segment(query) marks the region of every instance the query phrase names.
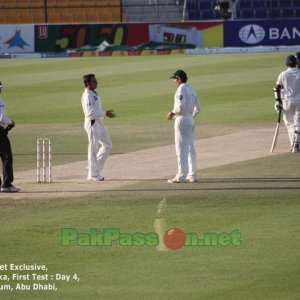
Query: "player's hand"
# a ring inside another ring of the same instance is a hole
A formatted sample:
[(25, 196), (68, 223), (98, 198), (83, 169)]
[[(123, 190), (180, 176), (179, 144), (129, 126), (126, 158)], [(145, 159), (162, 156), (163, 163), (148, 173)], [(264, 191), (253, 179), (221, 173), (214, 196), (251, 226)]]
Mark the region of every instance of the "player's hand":
[(107, 117), (112, 118), (116, 117), (116, 114), (112, 111), (114, 110), (108, 110), (107, 112), (106, 110), (106, 115)]
[(8, 132), (10, 130), (14, 127), (15, 127), (15, 123), (12, 119), (12, 123), (8, 125), (7, 126), (6, 128)]
[(172, 119), (175, 114), (173, 112), (169, 112), (166, 117), (167, 117), (168, 120), (172, 120)]
[(282, 111), (283, 106), (282, 108), (282, 102), (278, 101), (276, 101), (274, 107), (274, 108), (278, 113), (281, 109)]

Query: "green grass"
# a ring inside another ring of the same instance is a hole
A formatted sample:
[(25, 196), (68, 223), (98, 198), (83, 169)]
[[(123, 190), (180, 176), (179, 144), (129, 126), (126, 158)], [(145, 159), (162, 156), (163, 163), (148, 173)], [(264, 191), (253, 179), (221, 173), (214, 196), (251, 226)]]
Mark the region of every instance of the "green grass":
[(165, 119), (166, 113), (172, 109), (175, 86), (169, 77), (178, 67), (186, 70), (191, 84), (198, 92), (203, 111), (197, 119), (196, 137), (200, 138), (229, 133), (233, 127), (246, 129), (255, 127), (259, 124), (264, 127), (273, 126), (277, 118), (273, 109), (273, 95), (272, 88), (279, 73), (284, 67), (285, 53), (245, 53), (241, 54), (194, 55), (188, 56), (183, 55), (167, 56), (88, 58), (65, 59), (23, 59), (1, 60), (1, 66), (4, 89), (1, 95), (5, 100), (7, 113), (17, 123), (16, 128), (9, 134), (15, 154), (15, 163), (17, 170), (33, 168), (35, 164), (35, 147), (36, 139), (42, 136), (52, 137), (56, 164), (85, 159), (87, 137), (83, 127), (83, 115), (80, 100), (83, 90), (82, 75), (91, 72), (96, 74), (100, 82), (99, 90), (105, 109), (114, 109), (117, 115), (114, 120), (105, 120), (113, 139), (113, 153), (123, 153), (173, 143), (173, 124)]
[(99, 89), (105, 108), (113, 108), (119, 116), (115, 122), (119, 124), (133, 124), (158, 122), (165, 118), (166, 114), (172, 107), (175, 88), (172, 81), (168, 78), (176, 69), (181, 68), (185, 69), (189, 77), (189, 81), (198, 92), (203, 108), (202, 122), (209, 123), (235, 122), (248, 121), (252, 122), (273, 120), (272, 107), (273, 96), (272, 89), (278, 74), (284, 67), (283, 63), (285, 54), (279, 53), (260, 53), (262, 54), (208, 55), (186, 56), (182, 55), (165, 57), (93, 58), (63, 59), (49, 59), (5, 60), (2, 65), (2, 70), (5, 75), (2, 79), (6, 87), (3, 97), (7, 99), (7, 108), (13, 118), (20, 123), (34, 124), (45, 123), (79, 123), (82, 119), (80, 98), (83, 90), (82, 75), (89, 72), (95, 73), (99, 79), (100, 83)]
[[(299, 157), (289, 154), (277, 156), (234, 164), (204, 171), (200, 183), (172, 188), (167, 183), (147, 181), (138, 185), (131, 185), (116, 191), (108, 191), (86, 197), (58, 199), (28, 199), (21, 202), (12, 200), (8, 203), (1, 203), (0, 219), (5, 220), (1, 227), (1, 263), (34, 263), (46, 264), (49, 269), (48, 273), (78, 274), (80, 281), (71, 283), (57, 282), (58, 292), (29, 292), (19, 293), (20, 299), (84, 299), (203, 299), (278, 299), (296, 299), (299, 292), (299, 240), (297, 236), (299, 232), (299, 171), (293, 169), (293, 165), (299, 163)], [(201, 235), (205, 232), (229, 232), (238, 228), (242, 234), (242, 245), (226, 247), (186, 247), (176, 251), (158, 252), (155, 247), (127, 247), (115, 245), (111, 247), (80, 247), (76, 246), (60, 247), (60, 230), (64, 227), (75, 227), (82, 233), (96, 227), (101, 232), (103, 228), (112, 227), (117, 228), (124, 232), (152, 232), (157, 204), (164, 196), (167, 200), (166, 219), (168, 227), (180, 227), (186, 232), (195, 232)], [(2, 299), (9, 299), (10, 295), (2, 292)], [(263, 173), (257, 175), (263, 166)]]
[[(88, 196), (32, 199), (25, 196), (20, 201), (0, 194), (0, 236), (0, 264), (10, 263), (47, 264), (48, 273), (78, 274), (80, 281), (71, 283), (57, 282), (58, 292), (0, 292), (0, 299), (259, 299), (297, 299), (299, 292), (299, 179), (299, 156), (288, 153), (199, 171), (200, 182), (192, 185), (171, 186), (162, 181), (148, 181), (126, 186), (114, 191), (105, 191)], [(6, 101), (6, 112), (18, 125), (10, 132), (16, 171), (34, 168), (36, 138), (46, 136), (52, 139), (55, 164), (86, 159), (87, 138), (83, 128), (83, 118), (80, 100), (83, 89), (81, 78), (84, 73), (95, 73), (100, 81), (100, 92), (104, 107), (116, 110), (117, 118), (105, 121), (113, 139), (113, 155), (173, 143), (173, 122), (166, 122), (165, 115), (172, 107), (175, 88), (169, 77), (176, 69), (182, 68), (188, 73), (189, 81), (199, 94), (203, 110), (197, 119), (196, 138), (206, 138), (254, 128), (274, 126), (276, 118), (273, 108), (272, 88), (279, 72), (283, 70), (286, 53), (243, 53), (218, 55), (125, 57), (98, 58), (1, 60), (2, 80), (5, 87), (1, 95)], [(105, 227), (115, 227), (127, 232), (152, 231), (158, 202), (165, 197), (167, 201), (166, 219), (168, 227), (179, 227), (186, 231), (202, 234), (207, 231), (225, 232), (239, 229), (242, 233), (242, 245), (237, 247), (186, 247), (177, 251), (159, 252), (153, 247), (60, 247), (60, 231), (62, 227), (74, 227), (83, 232), (94, 226), (100, 231)]]

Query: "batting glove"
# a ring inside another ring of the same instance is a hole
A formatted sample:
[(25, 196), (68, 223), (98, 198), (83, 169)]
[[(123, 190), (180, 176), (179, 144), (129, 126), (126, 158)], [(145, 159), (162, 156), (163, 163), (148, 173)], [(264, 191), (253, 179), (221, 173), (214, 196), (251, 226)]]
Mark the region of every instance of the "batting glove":
[(275, 101), (274, 109), (278, 112), (282, 109), (282, 102), (278, 101)]

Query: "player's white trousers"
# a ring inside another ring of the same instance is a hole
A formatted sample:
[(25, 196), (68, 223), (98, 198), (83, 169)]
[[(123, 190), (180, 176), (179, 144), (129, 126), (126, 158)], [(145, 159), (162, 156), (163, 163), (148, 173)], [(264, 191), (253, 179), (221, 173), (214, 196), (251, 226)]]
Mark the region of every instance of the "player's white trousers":
[(298, 101), (283, 101), (283, 119), (287, 128), (290, 140), (291, 145), (293, 145), (293, 142), (296, 141), (298, 142), (299, 138), (298, 135), (295, 135), (295, 131), (299, 132), (300, 128), (300, 102)]
[(84, 127), (87, 133), (89, 143), (88, 146), (88, 177), (92, 177), (99, 176), (110, 153), (112, 148), (112, 144), (110, 136), (106, 127), (101, 120), (95, 120), (95, 122), (92, 126), (90, 120), (85, 120)]
[(176, 179), (180, 181), (184, 181), (188, 175), (196, 179), (197, 164), (195, 147), (194, 144), (194, 121), (193, 117), (184, 117), (178, 116), (180, 117), (176, 117), (174, 126), (175, 132), (175, 148), (177, 157), (178, 169)]

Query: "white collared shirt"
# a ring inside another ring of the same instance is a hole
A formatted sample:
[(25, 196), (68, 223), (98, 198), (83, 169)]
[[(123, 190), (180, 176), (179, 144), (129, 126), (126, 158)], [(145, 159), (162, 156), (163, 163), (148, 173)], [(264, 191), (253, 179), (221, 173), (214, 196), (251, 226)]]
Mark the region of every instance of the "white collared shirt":
[(300, 101), (300, 71), (297, 67), (293, 68), (288, 67), (288, 69), (280, 73), (276, 82), (277, 85), (281, 85), (283, 88), (282, 92), (283, 98), (284, 100), (289, 101)]
[(177, 116), (189, 116), (194, 118), (201, 110), (201, 107), (196, 93), (192, 87), (186, 83), (182, 83), (178, 88), (175, 94), (174, 99), (174, 106), (172, 112)]
[(102, 110), (101, 102), (101, 98), (100, 97), (97, 93), (96, 91), (89, 90), (86, 88), (82, 96), (81, 101), (83, 110), (85, 117), (86, 120), (98, 120), (103, 118), (106, 114), (106, 112)]

